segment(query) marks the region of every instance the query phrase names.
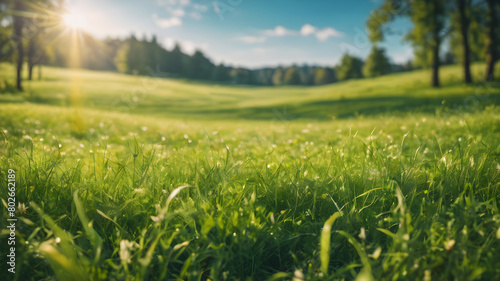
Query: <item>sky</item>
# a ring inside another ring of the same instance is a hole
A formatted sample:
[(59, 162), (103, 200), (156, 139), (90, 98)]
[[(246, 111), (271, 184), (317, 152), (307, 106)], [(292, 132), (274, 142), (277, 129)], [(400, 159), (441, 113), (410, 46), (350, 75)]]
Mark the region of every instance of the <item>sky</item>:
[[(372, 47), (367, 38), (365, 24), (371, 10), (380, 6), (380, 0), (212, 0), (68, 0), (69, 15), (80, 18), (82, 29), (98, 38), (113, 37), (125, 37), (135, 34), (138, 38), (156, 36), (161, 44), (167, 49), (171, 49), (179, 41), (184, 52), (192, 53), (198, 48), (216, 63), (223, 63), (235, 66), (243, 66), (253, 68), (268, 66), (303, 64), (331, 66), (337, 65), (345, 51), (365, 59)], [(390, 27), (398, 33), (387, 37), (381, 46), (386, 48), (388, 56), (396, 63), (403, 63), (412, 57), (411, 45), (402, 41), (402, 35), (412, 27), (406, 19), (396, 17)]]

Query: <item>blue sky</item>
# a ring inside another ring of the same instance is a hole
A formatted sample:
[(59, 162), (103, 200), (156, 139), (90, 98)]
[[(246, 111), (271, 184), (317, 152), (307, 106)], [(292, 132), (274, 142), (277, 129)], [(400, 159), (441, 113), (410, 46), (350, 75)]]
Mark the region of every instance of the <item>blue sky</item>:
[[(83, 29), (100, 38), (108, 36), (117, 37), (124, 37), (133, 33), (138, 37), (156, 35), (163, 46), (170, 49), (175, 42), (180, 42), (185, 52), (191, 53), (197, 48), (202, 50), (217, 63), (222, 62), (233, 65), (253, 67), (300, 64), (336, 65), (345, 51), (363, 58), (369, 53), (371, 46), (365, 34), (365, 23), (371, 10), (379, 6), (381, 0), (352, 0), (348, 1), (334, 0), (153, 0), (134, 1), (130, 0), (69, 0), (69, 9), (70, 13), (84, 18)], [(388, 55), (396, 62), (404, 62), (413, 56), (409, 44), (401, 42), (401, 36), (388, 36), (382, 46), (386, 47)], [(412, 26), (407, 20), (399, 19), (391, 24), (393, 28), (404, 33)]]

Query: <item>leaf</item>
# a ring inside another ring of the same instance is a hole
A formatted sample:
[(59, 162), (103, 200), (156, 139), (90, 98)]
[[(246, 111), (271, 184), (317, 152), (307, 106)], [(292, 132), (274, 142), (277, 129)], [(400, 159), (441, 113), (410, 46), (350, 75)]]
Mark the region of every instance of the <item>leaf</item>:
[(331, 228), (335, 220), (340, 216), (340, 212), (337, 212), (331, 216), (325, 223), (322, 232), (320, 240), (320, 252), (321, 268), (324, 274), (328, 276), (328, 268), (330, 256), (330, 248), (331, 232)]
[(185, 188), (190, 187), (189, 185), (185, 185), (187, 186), (182, 186), (178, 187), (173, 191), (172, 192), (167, 199), (165, 210), (165, 213), (168, 212), (168, 208), (170, 204), (170, 203), (180, 192), (182, 190)]
[(78, 216), (87, 235), (93, 247), (95, 252), (94, 263), (96, 263), (99, 261), (102, 249), (102, 238), (98, 234), (91, 226), (85, 213), (84, 208), (78, 197), (78, 191), (74, 191), (74, 201), (76, 208)]
[(380, 228), (375, 228), (378, 230), (394, 239), (396, 238), (396, 235), (388, 230)]
[(346, 232), (342, 231), (338, 231), (338, 233), (347, 238), (348, 242), (352, 245), (353, 245), (361, 259), (364, 269), (368, 270), (371, 276), (371, 266), (368, 257), (366, 253), (363, 249), (360, 243), (349, 234)]

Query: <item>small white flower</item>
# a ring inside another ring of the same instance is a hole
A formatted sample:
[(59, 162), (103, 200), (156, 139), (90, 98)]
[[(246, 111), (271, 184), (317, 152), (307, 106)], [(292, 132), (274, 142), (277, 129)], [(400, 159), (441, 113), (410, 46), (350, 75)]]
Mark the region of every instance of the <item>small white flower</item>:
[(363, 227), (361, 227), (360, 231), (359, 238), (363, 240), (366, 240), (366, 235), (365, 228)]

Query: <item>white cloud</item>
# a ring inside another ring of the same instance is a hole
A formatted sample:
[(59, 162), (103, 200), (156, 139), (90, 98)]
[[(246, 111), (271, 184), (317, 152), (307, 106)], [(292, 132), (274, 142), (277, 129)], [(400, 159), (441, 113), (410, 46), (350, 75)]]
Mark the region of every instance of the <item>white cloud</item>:
[(194, 19), (197, 20), (201, 20), (203, 17), (201, 13), (199, 12), (193, 12), (189, 15)]
[(204, 13), (208, 11), (208, 6), (200, 4), (193, 4), (193, 9), (195, 9), (197, 11)]
[(169, 7), (168, 9), (167, 7), (167, 11), (174, 17), (179, 17), (179, 18), (184, 16), (185, 15), (185, 11), (181, 8), (175, 9), (173, 9)]
[(251, 44), (256, 43), (262, 43), (266, 41), (267, 39), (266, 37), (262, 36), (261, 37), (255, 36), (245, 36), (237, 38), (237, 40), (247, 43)]
[(329, 37), (342, 37), (343, 35), (342, 33), (330, 27), (328, 27), (321, 30), (317, 31), (315, 35), (316, 35), (317, 39), (322, 42), (326, 41)]
[(262, 43), (266, 41), (270, 37), (298, 36), (302, 36), (306, 37), (312, 35), (314, 35), (319, 41), (323, 42), (327, 40), (331, 37), (342, 37), (344, 34), (331, 27), (327, 27), (322, 29), (318, 29), (318, 28), (310, 24), (304, 24), (299, 31), (288, 29), (282, 26), (277, 26), (273, 29), (270, 29), (261, 31), (262, 36), (244, 36), (236, 38), (238, 40), (247, 43), (251, 44), (256, 43)]
[(154, 14), (153, 17), (154, 20), (157, 25), (162, 28), (168, 28), (176, 26), (180, 26), (182, 25), (182, 21), (179, 17), (165, 18), (161, 18), (157, 16), (159, 15)]
[(180, 5), (185, 6), (190, 4), (190, 0), (157, 0), (157, 3), (162, 6), (171, 5)]
[(253, 51), (252, 52), (259, 55), (266, 54), (272, 51), (270, 50), (272, 49), (262, 48), (255, 48), (251, 50)]
[[(191, 4), (191, 0), (157, 0), (158, 5), (164, 6), (166, 10), (172, 17), (172, 18), (176, 18), (180, 19), (187, 15), (196, 20), (200, 20), (204, 17), (202, 14), (208, 11), (208, 6), (200, 4), (194, 3)], [(174, 22), (178, 22), (178, 20), (174, 20)]]
[(273, 29), (268, 30), (264, 30), (264, 35), (271, 37), (275, 37), (290, 36), (297, 35), (297, 32), (292, 30), (289, 30), (282, 26), (277, 26)]
[(302, 36), (308, 36), (312, 34), (316, 33), (317, 28), (309, 24), (306, 24), (302, 26), (301, 31), (300, 31)]

